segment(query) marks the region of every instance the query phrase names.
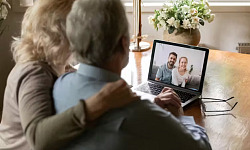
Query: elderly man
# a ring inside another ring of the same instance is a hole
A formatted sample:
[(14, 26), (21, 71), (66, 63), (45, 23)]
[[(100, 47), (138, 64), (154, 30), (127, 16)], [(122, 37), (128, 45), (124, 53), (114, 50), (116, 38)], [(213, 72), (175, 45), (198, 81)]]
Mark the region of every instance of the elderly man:
[(177, 54), (175, 52), (171, 52), (169, 55), (167, 64), (162, 64), (164, 65), (160, 66), (157, 72), (155, 80), (158, 81), (162, 81), (162, 82), (170, 84), (172, 80), (172, 71), (175, 67), (174, 65), (176, 62), (177, 58)]
[[(87, 98), (93, 95), (101, 89), (107, 83), (120, 79), (121, 70), (127, 65), (129, 53), (129, 44), (128, 23), (122, 3), (118, 0), (76, 0), (67, 19), (66, 30), (70, 43), (72, 52), (80, 63), (80, 66), (77, 72), (66, 74), (59, 78), (55, 84), (53, 94), (57, 113), (62, 112), (72, 106), (77, 104), (80, 98)], [(108, 112), (91, 126), (87, 130), (83, 135), (68, 145), (65, 149), (94, 150), (98, 150), (102, 149), (109, 150), (164, 150), (168, 149), (175, 150), (187, 149), (194, 150), (204, 150), (211, 149), (207, 136), (203, 128), (195, 124), (193, 118), (182, 116), (181, 111), (177, 111), (177, 107), (181, 109), (179, 99), (172, 89), (165, 88), (155, 100), (164, 101), (171, 106), (176, 107), (168, 107), (177, 117), (157, 105), (146, 100), (136, 101), (120, 109), (114, 109)], [(68, 101), (69, 99), (74, 101)]]

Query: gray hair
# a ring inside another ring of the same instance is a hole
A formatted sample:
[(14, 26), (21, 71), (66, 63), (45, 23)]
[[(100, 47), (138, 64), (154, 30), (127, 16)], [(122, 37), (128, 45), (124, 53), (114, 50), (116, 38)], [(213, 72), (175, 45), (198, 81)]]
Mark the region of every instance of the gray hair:
[(105, 63), (109, 61), (113, 55), (117, 52), (122, 51), (122, 45), (121, 39), (123, 36), (127, 37), (129, 43), (128, 27), (128, 23), (123, 5), (120, 0), (76, 0), (73, 5), (72, 9), (67, 18), (66, 26), (66, 30), (67, 36), (70, 42), (70, 48), (78, 61), (81, 62), (97, 66), (101, 66)]

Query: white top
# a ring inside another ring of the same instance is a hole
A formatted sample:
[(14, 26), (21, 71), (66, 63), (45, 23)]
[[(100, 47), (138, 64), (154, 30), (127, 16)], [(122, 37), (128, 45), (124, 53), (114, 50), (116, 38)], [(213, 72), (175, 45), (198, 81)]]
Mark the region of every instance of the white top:
[(184, 75), (180, 75), (178, 71), (178, 68), (174, 68), (172, 71), (172, 84), (178, 86), (185, 87), (186, 82), (184, 81), (187, 80), (189, 77), (190, 75), (187, 70), (186, 73)]

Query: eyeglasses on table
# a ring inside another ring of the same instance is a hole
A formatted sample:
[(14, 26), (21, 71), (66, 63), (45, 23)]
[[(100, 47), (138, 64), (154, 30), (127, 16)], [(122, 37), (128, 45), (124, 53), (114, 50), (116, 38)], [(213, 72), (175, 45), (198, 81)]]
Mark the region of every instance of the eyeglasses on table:
[[(236, 106), (238, 103), (239, 102), (235, 102), (234, 105), (231, 105), (228, 101), (232, 100), (233, 99), (235, 98), (233, 97), (231, 97), (227, 99), (210, 98), (205, 98), (201, 97), (201, 102), (202, 110), (205, 116), (214, 116), (229, 115), (233, 116), (235, 118), (237, 117), (233, 114), (231, 112)], [(205, 104), (208, 103), (225, 103), (231, 107), (229, 109), (213, 110), (207, 110), (206, 106)], [(207, 114), (209, 113), (215, 113), (213, 114)]]

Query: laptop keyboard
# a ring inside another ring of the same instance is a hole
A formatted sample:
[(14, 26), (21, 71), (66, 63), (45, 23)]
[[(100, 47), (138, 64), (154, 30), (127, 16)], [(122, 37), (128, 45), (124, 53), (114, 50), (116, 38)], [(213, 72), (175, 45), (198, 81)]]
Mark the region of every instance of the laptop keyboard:
[(160, 94), (160, 93), (164, 87), (160, 85), (149, 83), (148, 83), (150, 90), (150, 91), (153, 95), (157, 95)]
[[(183, 103), (184, 103), (196, 95), (192, 94), (181, 91), (175, 89), (173, 90), (177, 93), (180, 98), (182, 102)], [(164, 87), (160, 85), (156, 84), (148, 83), (150, 90), (150, 91), (153, 95), (157, 95), (160, 94), (160, 93)]]

